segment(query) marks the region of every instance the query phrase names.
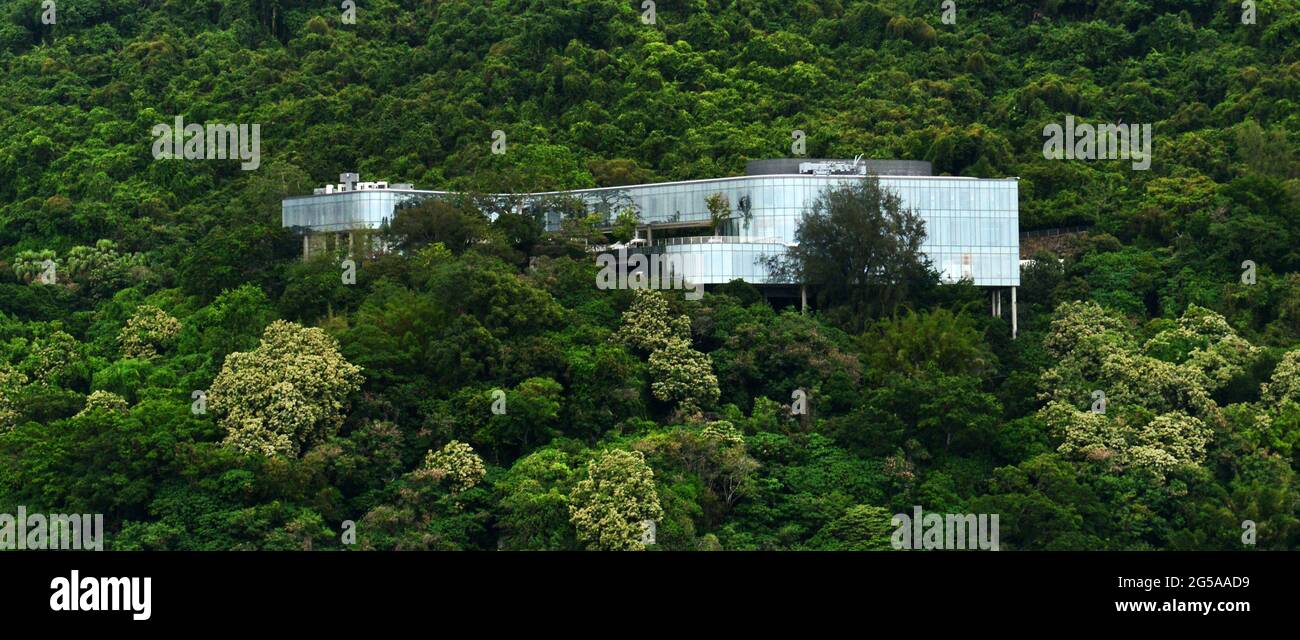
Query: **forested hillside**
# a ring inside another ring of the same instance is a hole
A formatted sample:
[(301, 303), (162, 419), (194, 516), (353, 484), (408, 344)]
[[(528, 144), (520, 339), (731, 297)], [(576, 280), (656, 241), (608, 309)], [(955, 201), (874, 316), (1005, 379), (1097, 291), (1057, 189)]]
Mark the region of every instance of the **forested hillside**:
[[(641, 549), (641, 520), (657, 521), (654, 549), (889, 549), (892, 513), (1000, 513), (1002, 549), (1242, 549), (1245, 520), (1262, 548), (1300, 548), (1300, 6), (1292, 0), (956, 0), (953, 21), (938, 1), (659, 0), (652, 25), (634, 0), (503, 1), (357, 0), (354, 25), (333, 0), (57, 0), (57, 20), (47, 25), (41, 0), (0, 0), (0, 509), (104, 514), (111, 549)], [(752, 286), (736, 282), (693, 302), (669, 292), (600, 291), (582, 241), (599, 233), (578, 219), (561, 234), (543, 234), (537, 220), (436, 207), (398, 239), (403, 251), (359, 263), (355, 285), (340, 280), (338, 256), (301, 261), (301, 239), (280, 226), (280, 201), (357, 170), (364, 178), (467, 191), (532, 191), (740, 175), (747, 160), (790, 156), (791, 131), (806, 132), (808, 157), (929, 159), (937, 174), (1019, 178), (1021, 230), (1088, 227), (1022, 271), (1018, 340), (1005, 319), (990, 318), (987, 292), (959, 284), (915, 295), (888, 310), (853, 315), (773, 309)], [(1070, 116), (1093, 123), (1151, 123), (1154, 138), (1149, 171), (1124, 162), (1044, 159), (1044, 129)], [(260, 162), (155, 160), (153, 126), (183, 121), (260, 124)], [(508, 152), (492, 154), (493, 131), (506, 132)]]

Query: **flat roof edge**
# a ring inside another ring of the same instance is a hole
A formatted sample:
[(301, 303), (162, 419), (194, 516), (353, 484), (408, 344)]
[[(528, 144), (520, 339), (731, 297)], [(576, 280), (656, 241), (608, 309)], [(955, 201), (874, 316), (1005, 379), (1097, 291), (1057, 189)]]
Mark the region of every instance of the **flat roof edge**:
[[(825, 176), (802, 174), (760, 174), (756, 175), (733, 176), (676, 181), (634, 184), (612, 187), (600, 187), (557, 191), (529, 192), (484, 193), (478, 195), (494, 197), (549, 196), (607, 192), (614, 192), (635, 188), (658, 186), (675, 186), (711, 182), (784, 178), (831, 180), (852, 180), (873, 177), (885, 179), (912, 180), (953, 180), (990, 182), (995, 181), (1019, 181), (1019, 177), (985, 178), (962, 176), (879, 175), (873, 176), (843, 175), (833, 175)], [(365, 190), (336, 192), (327, 194), (309, 194), (294, 196), (287, 196), (281, 200), (290, 200), (360, 193), (393, 193), (423, 195), (462, 195), (473, 192), (457, 191), (412, 189), (390, 189)]]

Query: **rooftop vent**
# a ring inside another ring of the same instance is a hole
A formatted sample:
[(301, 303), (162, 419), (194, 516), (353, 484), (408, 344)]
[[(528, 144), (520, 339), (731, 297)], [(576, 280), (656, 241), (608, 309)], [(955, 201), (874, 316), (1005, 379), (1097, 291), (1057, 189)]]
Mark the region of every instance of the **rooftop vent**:
[(340, 173), (339, 184), (327, 184), (323, 187), (313, 189), (313, 194), (318, 195), (357, 191), (399, 189), (405, 189), (409, 190), (413, 188), (411, 184), (405, 183), (391, 185), (386, 181), (360, 182), (359, 174), (354, 172)]
[(861, 155), (857, 155), (852, 161), (842, 160), (827, 160), (799, 163), (799, 174), (824, 175), (866, 175), (866, 166), (861, 159)]
[(931, 162), (924, 161), (867, 159), (860, 156), (853, 159), (811, 158), (788, 158), (753, 160), (747, 162), (745, 174), (750, 176), (765, 175), (860, 175), (873, 174), (883, 176), (930, 176), (932, 171)]

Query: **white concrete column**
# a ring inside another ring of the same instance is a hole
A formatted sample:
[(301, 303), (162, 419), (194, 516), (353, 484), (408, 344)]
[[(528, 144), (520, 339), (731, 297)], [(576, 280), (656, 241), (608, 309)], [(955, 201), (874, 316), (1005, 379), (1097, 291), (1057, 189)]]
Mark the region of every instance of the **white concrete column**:
[(1017, 304), (1017, 288), (1013, 286), (1011, 289), (1011, 314), (1012, 334), (1013, 340), (1016, 339), (1018, 331)]

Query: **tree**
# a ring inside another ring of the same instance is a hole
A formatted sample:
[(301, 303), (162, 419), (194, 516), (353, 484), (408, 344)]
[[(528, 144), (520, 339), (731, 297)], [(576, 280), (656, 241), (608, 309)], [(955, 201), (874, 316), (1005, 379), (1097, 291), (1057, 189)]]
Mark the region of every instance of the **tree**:
[(185, 252), (178, 257), (178, 276), (180, 284), (188, 292), (208, 300), (214, 299), (229, 290), (235, 290), (250, 284), (266, 287), (279, 276), (279, 266), (284, 260), (297, 256), (301, 250), (301, 241), (288, 230), (277, 224), (273, 226), (261, 222), (249, 224), (238, 224), (219, 218), (201, 239), (186, 246)]
[(123, 397), (111, 392), (101, 390), (97, 390), (87, 396), (84, 408), (77, 415), (77, 417), (88, 414), (94, 411), (109, 411), (126, 414), (129, 405)]
[(742, 497), (752, 490), (754, 474), (761, 465), (753, 458), (748, 455), (744, 438), (740, 431), (729, 421), (712, 421), (701, 430), (700, 436), (706, 445), (705, 464), (697, 466), (696, 472), (729, 508)]
[(642, 538), (643, 522), (658, 520), (664, 516), (655, 488), (653, 472), (646, 463), (644, 454), (634, 451), (606, 450), (595, 460), (588, 463), (587, 478), (578, 482), (569, 496), (570, 521), (575, 526), (578, 539), (591, 550), (643, 550)]
[(139, 254), (124, 255), (118, 252), (116, 244), (112, 240), (101, 239), (93, 246), (77, 246), (69, 250), (63, 260), (65, 270), (68, 278), (86, 290), (89, 295), (100, 297), (109, 296), (126, 282), (132, 269), (144, 266), (142, 258)]
[(725, 222), (731, 219), (732, 211), (730, 204), (725, 194), (721, 193), (714, 193), (706, 196), (705, 200), (706, 206), (710, 214), (710, 223), (712, 231), (715, 235), (722, 235), (722, 229)]
[(824, 526), (806, 545), (810, 550), (831, 551), (879, 551), (892, 549), (891, 537), (895, 528), (892, 524), (892, 514), (885, 508), (869, 505), (855, 505), (846, 510), (844, 514)]
[(654, 172), (640, 167), (636, 161), (632, 160), (615, 158), (610, 160), (592, 159), (587, 162), (587, 166), (597, 185), (603, 187), (609, 187), (649, 183), (654, 181)]
[[(43, 284), (56, 284), (58, 280), (58, 265), (57, 254), (52, 250), (43, 250), (39, 251), (23, 251), (16, 254), (11, 261), (14, 274), (23, 282), (30, 283), (40, 280)], [(48, 264), (54, 264), (53, 274), (56, 282), (44, 282)]]
[(626, 243), (633, 239), (636, 234), (637, 227), (640, 223), (637, 212), (633, 209), (629, 208), (618, 212), (615, 217), (610, 234), (610, 238), (618, 242)]
[(502, 535), (502, 548), (510, 550), (560, 550), (577, 548), (574, 530), (569, 521), (568, 505), (574, 472), (569, 454), (556, 449), (546, 448), (520, 458), (496, 485), (502, 496), (499, 505), (503, 514), (497, 519)]
[(1079, 262), (1079, 269), (1084, 272), (1089, 286), (1091, 298), (1107, 308), (1114, 309), (1130, 314), (1141, 314), (1152, 310), (1148, 302), (1156, 291), (1162, 274), (1159, 261), (1151, 252), (1135, 247), (1125, 247), (1120, 250), (1090, 253)]
[(602, 342), (590, 345), (576, 344), (565, 349), (564, 356), (567, 382), (564, 395), (559, 403), (564, 436), (594, 442), (608, 430), (609, 426), (625, 419), (643, 417), (646, 409), (646, 364), (621, 345)]
[(840, 318), (851, 326), (861, 327), (867, 317), (891, 312), (907, 299), (937, 283), (937, 276), (920, 250), (926, 235), (923, 220), (915, 211), (903, 208), (900, 196), (884, 188), (875, 177), (826, 188), (805, 213), (795, 234), (797, 245), (788, 249), (785, 255), (768, 259), (768, 265), (777, 280), (803, 283), (815, 287), (818, 304), (824, 308), (838, 307), (848, 313)]
[(143, 305), (138, 308), (118, 335), (118, 342), (121, 347), (121, 353), (124, 358), (136, 358), (151, 359), (175, 345), (181, 329), (180, 322), (158, 307), (150, 305)]
[(1178, 411), (1153, 415), (1132, 411), (1105, 414), (1079, 410), (1054, 400), (1038, 415), (1063, 441), (1058, 450), (1067, 456), (1105, 463), (1112, 470), (1118, 472), (1139, 469), (1151, 472), (1155, 477), (1163, 480), (1168, 473), (1182, 465), (1196, 465), (1203, 461), (1211, 435), (1210, 429), (1202, 420)]
[(78, 386), (80, 382), (89, 376), (89, 364), (86, 359), (86, 349), (75, 337), (61, 330), (54, 330), (39, 335), (32, 341), (26, 357), (20, 363), (20, 368), (33, 383), (52, 387), (59, 386), (70, 388)]
[(563, 320), (565, 312), (549, 293), (532, 281), (522, 276), (517, 269), (494, 258), (472, 252), (456, 259), (437, 263), (428, 275), (425, 286), (439, 306), (439, 313), (448, 323), (461, 317), (476, 321), (502, 339), (544, 333)]
[(622, 315), (622, 319), (619, 329), (613, 336), (614, 340), (645, 353), (651, 353), (663, 347), (672, 339), (688, 339), (690, 335), (690, 322), (687, 316), (670, 316), (668, 301), (662, 292), (650, 289), (635, 289), (633, 293), (633, 303)]
[(1223, 424), (1224, 416), (1210, 394), (1245, 372), (1260, 351), (1238, 336), (1219, 314), (1192, 304), (1176, 322), (1168, 322), (1139, 348), (1126, 322), (1091, 301), (1061, 305), (1043, 342), (1056, 363), (1041, 374), (1042, 398), (1049, 401), (1037, 416), (1063, 440), (1058, 451), (1073, 457), (1102, 462), (1111, 470), (1145, 469), (1161, 480), (1177, 467), (1198, 464), (1206, 457), (1213, 426)]
[(1142, 347), (1145, 353), (1161, 360), (1185, 366), (1202, 374), (1207, 391), (1215, 391), (1245, 372), (1261, 351), (1236, 334), (1237, 333), (1220, 314), (1193, 304), (1189, 306), (1174, 326), (1160, 331)]
[(932, 367), (948, 375), (964, 374), (982, 377), (994, 369), (996, 361), (972, 317), (964, 314), (954, 314), (945, 309), (917, 312), (908, 309), (902, 314), (879, 320), (863, 334), (861, 351), (875, 372), (901, 372), (911, 375), (921, 374)]
[[(664, 482), (670, 484), (671, 490), (681, 487), (683, 481), (691, 485), (690, 494), (693, 500), (700, 490), (694, 487), (696, 479), (704, 491), (698, 500), (706, 525), (724, 520), (727, 512), (756, 490), (757, 472), (762, 465), (748, 453), (745, 436), (731, 421), (715, 419), (700, 429), (690, 427), (677, 427), (665, 432), (657, 431), (635, 442), (634, 449), (646, 453), (652, 466), (660, 472)], [(682, 500), (684, 496), (668, 494), (670, 499)]]
[(544, 228), (544, 222), (536, 217), (507, 211), (499, 214), (492, 223), (492, 229), (507, 243), (523, 256), (531, 255), (535, 246), (543, 236)]
[(458, 255), (489, 236), (489, 225), (487, 219), (475, 206), (469, 197), (458, 197), (453, 199), (431, 198), (412, 205), (399, 207), (395, 212), (389, 231), (396, 240), (397, 246), (404, 251), (413, 251), (432, 243), (440, 243)]
[(249, 284), (223, 293), (212, 302), (187, 318), (178, 337), (177, 351), (182, 354), (198, 354), (206, 360), (203, 372), (208, 379), (215, 377), (221, 364), (229, 353), (255, 349), (265, 328), (275, 317), (275, 312), (266, 295), (259, 287)]
[(491, 443), (494, 448), (503, 446), (514, 452), (524, 452), (548, 442), (556, 435), (563, 388), (559, 383), (549, 378), (534, 377), (524, 380), (512, 390), (505, 392), (505, 413), (492, 413), (491, 417), (476, 435), (477, 441)]
[[(360, 287), (345, 283), (342, 277), (344, 270), (342, 259), (339, 255), (319, 254), (305, 261), (294, 262), (286, 268), (287, 283), (277, 305), (285, 317), (309, 322), (322, 318), (333, 318), (336, 312), (346, 310), (355, 298)], [(354, 274), (359, 282), (364, 282), (367, 271), (366, 265), (357, 259), (353, 264), (356, 269)]]
[(427, 453), (423, 469), (435, 472), (449, 481), (453, 494), (463, 492), (477, 485), (486, 474), (486, 468), (483, 461), (468, 444), (453, 440), (436, 453), (431, 450)]
[(339, 354), (336, 341), (321, 330), (276, 320), (268, 326), (258, 347), (254, 351), (230, 353), (209, 391), (209, 404), (220, 416), (220, 424), (227, 432), (225, 443), (246, 454), (296, 456), (335, 432), (344, 420), (343, 409), (348, 396), (360, 388), (363, 378), (360, 368), (348, 362)]
[(932, 372), (924, 378), (919, 401), (917, 426), (923, 442), (928, 442), (933, 450), (950, 451), (954, 442), (966, 443), (969, 451), (983, 450), (992, 438), (1002, 412), (1002, 407), (993, 396), (980, 390), (978, 378), (962, 375), (951, 376)]
[(1300, 403), (1300, 349), (1287, 352), (1277, 366), (1269, 383), (1262, 385), (1261, 390), (1261, 397), (1269, 403), (1280, 404), (1286, 401)]
[(1043, 345), (1056, 362), (1041, 375), (1041, 399), (1059, 401), (1080, 406), (1093, 401), (1094, 392), (1104, 392), (1108, 406), (1133, 406), (1156, 412), (1180, 411), (1205, 418), (1217, 414), (1218, 408), (1209, 394), (1242, 370), (1254, 356), (1255, 350), (1228, 328), (1222, 317), (1193, 305), (1175, 327), (1159, 332), (1145, 346), (1150, 356), (1140, 350), (1126, 322), (1103, 309), (1094, 302), (1064, 303), (1057, 311)]
[(392, 482), (386, 492), (394, 497), (391, 501), (371, 507), (358, 523), (358, 544), (361, 549), (428, 550), (449, 550), (482, 549), (487, 544), (486, 525), (489, 515), (481, 504), (487, 493), (478, 485), (484, 471), (481, 459), (462, 443), (450, 443), (442, 451), (429, 453), (426, 464)]
[(713, 371), (710, 355), (694, 350), (685, 339), (675, 338), (669, 340), (663, 347), (653, 352), (649, 358), (650, 372), (653, 379), (651, 386), (653, 395), (661, 401), (677, 403), (679, 414), (691, 415), (716, 401), (720, 394), (717, 378)]
[(12, 368), (6, 363), (0, 360), (0, 432), (14, 426), (20, 415), (19, 391), (27, 382), (27, 377), (22, 373)]
[(973, 513), (1000, 513), (1000, 546), (1004, 549), (1106, 549), (1105, 529), (1108, 507), (1089, 484), (1083, 470), (1054, 454), (1042, 454), (1015, 466), (1002, 467), (994, 470), (991, 476), (987, 493), (972, 500), (969, 507)]
[[(856, 403), (864, 373), (863, 361), (849, 337), (819, 319), (790, 309), (777, 314), (767, 305), (738, 310), (723, 299), (710, 298), (715, 303), (697, 315), (701, 330), (700, 344), (708, 351), (715, 368), (723, 394), (720, 401), (743, 407), (751, 405), (757, 397), (777, 398), (788, 403), (794, 390), (805, 390), (815, 405), (810, 407), (809, 416), (840, 411)], [(708, 349), (720, 341), (721, 347)]]
[[(1129, 326), (1119, 315), (1105, 310), (1095, 302), (1076, 301), (1063, 303), (1055, 311), (1049, 333), (1043, 338), (1043, 345), (1051, 355), (1058, 359), (1072, 355), (1089, 337), (1109, 335), (1121, 340), (1127, 337)], [(1126, 340), (1120, 344), (1127, 344)]]
[(717, 401), (720, 392), (710, 357), (690, 346), (690, 318), (684, 315), (674, 316), (670, 313), (666, 297), (659, 291), (648, 289), (636, 289), (634, 293), (633, 304), (622, 314), (622, 323), (611, 339), (640, 351), (649, 353), (649, 369), (653, 380), (651, 387), (653, 395), (661, 401), (678, 403), (679, 414), (694, 415), (703, 407)]

